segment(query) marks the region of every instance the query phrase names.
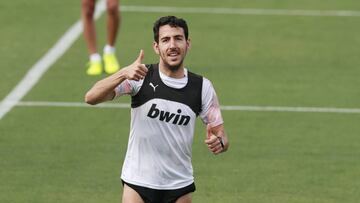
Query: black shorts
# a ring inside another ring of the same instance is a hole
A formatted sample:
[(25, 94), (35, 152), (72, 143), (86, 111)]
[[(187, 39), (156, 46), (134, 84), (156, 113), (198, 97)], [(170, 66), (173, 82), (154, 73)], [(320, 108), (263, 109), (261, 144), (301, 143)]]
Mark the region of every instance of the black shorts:
[(178, 198), (187, 194), (195, 191), (196, 189), (195, 184), (193, 183), (183, 188), (171, 190), (163, 190), (153, 189), (145, 187), (134, 185), (126, 182), (122, 180), (122, 183), (127, 185), (131, 188), (135, 190), (141, 197), (145, 203), (175, 203)]

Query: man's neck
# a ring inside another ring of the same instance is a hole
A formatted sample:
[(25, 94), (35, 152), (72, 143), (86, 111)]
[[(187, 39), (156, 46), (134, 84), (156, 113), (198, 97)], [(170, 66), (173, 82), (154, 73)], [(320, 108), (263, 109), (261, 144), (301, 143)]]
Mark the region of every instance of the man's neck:
[(161, 72), (162, 73), (167, 76), (173, 78), (183, 78), (185, 75), (184, 67), (182, 64), (176, 71), (172, 70), (160, 62), (159, 64), (159, 68)]

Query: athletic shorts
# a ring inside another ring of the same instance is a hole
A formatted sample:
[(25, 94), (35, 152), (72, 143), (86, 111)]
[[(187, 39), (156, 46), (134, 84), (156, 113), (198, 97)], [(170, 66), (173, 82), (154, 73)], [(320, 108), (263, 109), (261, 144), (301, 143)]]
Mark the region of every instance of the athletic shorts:
[(135, 190), (141, 197), (145, 203), (175, 203), (178, 198), (187, 194), (195, 191), (196, 189), (195, 184), (193, 183), (183, 188), (171, 190), (163, 190), (153, 189), (145, 187), (134, 185), (126, 182), (122, 180), (122, 183), (127, 185), (131, 188)]

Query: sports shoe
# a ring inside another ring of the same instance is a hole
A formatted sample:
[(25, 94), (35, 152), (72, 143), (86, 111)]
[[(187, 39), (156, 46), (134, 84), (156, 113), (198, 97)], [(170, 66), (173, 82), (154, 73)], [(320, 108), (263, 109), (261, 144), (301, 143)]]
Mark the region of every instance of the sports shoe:
[(118, 71), (120, 67), (115, 55), (116, 54), (104, 54), (103, 57), (105, 69), (105, 72), (108, 74), (112, 74)]
[(102, 69), (103, 69), (101, 61), (90, 61), (88, 65), (89, 66), (86, 72), (87, 74), (91, 76), (100, 75), (102, 73)]

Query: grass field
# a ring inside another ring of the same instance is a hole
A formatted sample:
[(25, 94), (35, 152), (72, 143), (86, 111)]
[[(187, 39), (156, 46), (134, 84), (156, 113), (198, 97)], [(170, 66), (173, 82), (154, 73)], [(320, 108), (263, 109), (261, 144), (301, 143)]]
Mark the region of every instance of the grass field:
[[(193, 162), (197, 189), (193, 197), (195, 203), (357, 203), (360, 198), (360, 114), (356, 113), (360, 108), (360, 33), (360, 16), (309, 16), (299, 15), (187, 13), (174, 14), (188, 20), (193, 47), (186, 60), (186, 67), (212, 80), (223, 106), (252, 106), (342, 108), (353, 109), (352, 113), (224, 110), (223, 115), (231, 146), (227, 153), (214, 157), (203, 143), (205, 133), (203, 124), (198, 120), (193, 147)], [(122, 108), (95, 108), (40, 106), (16, 106), (0, 120), (0, 203), (61, 203), (82, 202), (87, 203), (120, 202), (122, 188), (119, 176), (127, 145), (130, 110)], [(66, 0), (60, 1), (18, 0), (0, 2), (0, 57), (0, 101), (8, 95), (30, 69), (80, 17), (80, 1)], [(87, 53), (84, 41), (81, 35), (72, 46), (41, 78), (39, 82), (20, 100), (26, 102), (83, 102), (83, 96), (93, 83), (106, 76), (90, 77), (85, 75)], [(332, 11), (349, 10), (360, 13), (360, 2), (356, 0), (293, 0), (232, 0), (214, 1), (196, 0), (170, 1), (122, 0), (123, 6), (153, 6), (211, 8), (240, 8), (296, 10)], [(130, 63), (137, 57), (139, 49), (145, 49), (145, 64), (158, 60), (152, 49), (152, 24), (159, 17), (173, 12), (122, 12), (123, 21), (117, 45), (119, 59), (124, 66)], [(103, 15), (97, 22), (99, 45), (100, 50), (105, 42), (105, 19)], [(124, 97), (113, 103), (129, 103), (130, 97)]]

